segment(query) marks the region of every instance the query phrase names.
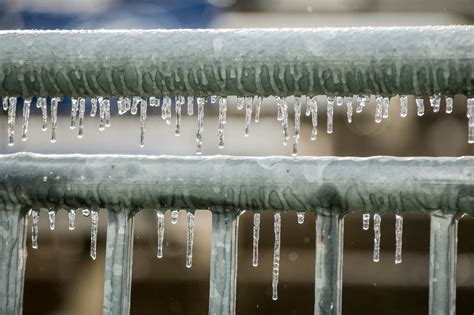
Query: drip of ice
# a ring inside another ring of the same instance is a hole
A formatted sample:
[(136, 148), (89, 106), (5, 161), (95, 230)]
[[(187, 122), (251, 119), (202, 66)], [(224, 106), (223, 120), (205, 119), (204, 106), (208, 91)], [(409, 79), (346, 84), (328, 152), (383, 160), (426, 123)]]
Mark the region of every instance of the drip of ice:
[(385, 119), (389, 117), (389, 112), (390, 98), (388, 97), (384, 97), (383, 100), (383, 112), (382, 117)]
[(363, 226), (363, 230), (368, 230), (370, 225), (370, 213), (364, 213), (362, 217), (363, 219), (363, 223), (362, 228)]
[(57, 127), (57, 121), (58, 117), (57, 114), (58, 104), (60, 100), (60, 98), (58, 97), (55, 97), (51, 98), (51, 143), (55, 143), (57, 139), (56, 133)]
[(136, 115), (138, 112), (138, 106), (142, 99), (140, 98), (142, 97), (133, 97), (132, 100), (131, 109), (130, 111), (132, 115)]
[(397, 214), (396, 216), (395, 229), (395, 238), (396, 242), (395, 249), (395, 264), (398, 264), (402, 262), (402, 243), (403, 223), (403, 218), (402, 216)]
[(79, 118), (78, 125), (78, 138), (83, 138), (84, 134), (84, 124), (85, 106), (85, 98), (82, 98), (82, 97), (78, 99), (79, 109), (79, 113), (78, 120)]
[(451, 113), (453, 112), (453, 107), (454, 101), (452, 97), (447, 97), (445, 98), (446, 108), (446, 113), (450, 114)]
[(185, 103), (185, 97), (181, 96), (176, 96), (176, 103), (175, 108), (176, 116), (176, 120), (175, 135), (178, 136), (180, 135), (181, 123), (181, 119), (182, 107)]
[(406, 117), (408, 112), (408, 97), (406, 96), (400, 96), (400, 116), (402, 117)]
[(379, 96), (377, 96), (376, 99), (375, 120), (376, 123), (380, 123), (382, 121), (383, 107), (383, 97)]
[(244, 106), (244, 97), (237, 97), (237, 108), (238, 110), (242, 110)]
[(255, 123), (258, 123), (260, 119), (260, 115), (262, 102), (263, 99), (262, 96), (255, 96), (256, 102), (255, 120)]
[(196, 136), (197, 147), (196, 148), (196, 154), (198, 155), (202, 154), (202, 135), (203, 129), (204, 109), (205, 99), (203, 98), (197, 98), (198, 110), (198, 124)]
[(468, 143), (473, 144), (474, 142), (474, 98), (468, 98), (467, 103), (467, 116), (469, 120), (468, 123)]
[(253, 107), (252, 101), (252, 97), (246, 97), (244, 98), (245, 110), (245, 127), (244, 134), (247, 138), (249, 135), (249, 129), (252, 116), (252, 109), (253, 111), (252, 105)]
[(38, 247), (38, 233), (39, 215), (39, 211), (37, 210), (33, 210), (31, 211), (32, 223), (32, 234), (31, 238), (32, 246), (33, 249), (37, 249)]
[(380, 249), (381, 229), (381, 219), (380, 215), (376, 213), (373, 217), (374, 231), (374, 240), (373, 261), (375, 262), (379, 262), (380, 258)]
[(439, 94), (435, 94), (437, 95), (430, 96), (430, 104), (433, 109), (433, 112), (438, 113), (440, 109), (440, 105), (441, 99), (440, 101), (440, 96)]
[(75, 129), (76, 125), (76, 120), (78, 109), (78, 102), (77, 98), (72, 97), (71, 100), (71, 116), (70, 129)]
[(298, 143), (300, 135), (300, 126), (301, 106), (301, 98), (296, 96), (295, 95), (294, 102), (294, 135), (293, 139), (294, 139), (292, 155), (295, 156), (298, 154)]
[(171, 116), (172, 116), (171, 112), (171, 108), (172, 102), (170, 97), (169, 96), (165, 96), (164, 98), (163, 96), (162, 109), (162, 119), (166, 121), (166, 124), (170, 125), (171, 123)]
[(317, 137), (318, 114), (317, 98), (318, 97), (314, 96), (309, 99), (309, 101), (307, 98), (307, 108), (309, 108), (309, 111), (311, 115), (312, 124), (311, 139), (313, 141), (315, 141)]
[(55, 230), (55, 226), (56, 212), (53, 210), (49, 210), (48, 212), (49, 224), (50, 230)]
[(140, 103), (140, 147), (144, 147), (145, 131), (145, 123), (147, 116), (147, 101), (142, 99)]
[(346, 97), (345, 102), (346, 100), (347, 112), (347, 119), (348, 123), (352, 123), (353, 109), (353, 97)]
[(194, 97), (192, 96), (188, 96), (187, 99), (187, 114), (189, 115), (193, 115), (194, 103)]
[(330, 134), (333, 132), (333, 121), (334, 105), (334, 101), (335, 101), (334, 97), (330, 96), (328, 96), (327, 99), (327, 133)]
[(186, 267), (189, 268), (192, 266), (192, 254), (193, 248), (194, 228), (194, 214), (192, 211), (188, 211), (187, 214), (187, 234), (186, 255)]
[(336, 96), (336, 105), (338, 106), (342, 106), (344, 102), (344, 98), (341, 96)]
[(88, 209), (82, 209), (82, 212), (83, 216), (88, 217), (89, 217), (90, 213), (90, 210)]
[(162, 258), (163, 256), (163, 252), (164, 232), (165, 228), (164, 215), (162, 211), (158, 210), (156, 210), (157, 222), (157, 258)]
[(14, 144), (14, 138), (15, 126), (16, 114), (17, 98), (15, 97), (11, 97), (9, 98), (8, 117), (8, 146), (13, 146)]
[(417, 112), (417, 116), (423, 116), (424, 114), (424, 99), (421, 97), (416, 97), (415, 102), (416, 102)]
[(173, 224), (177, 224), (178, 222), (179, 211), (175, 209), (171, 211), (171, 223)]
[[(95, 98), (91, 98), (91, 108), (90, 115), (91, 117), (95, 117), (97, 112), (97, 104), (98, 102), (97, 98), (93, 97)], [(99, 102), (100, 104), (100, 101)]]
[(303, 224), (305, 219), (305, 212), (297, 212), (297, 220), (298, 224)]
[(272, 299), (277, 301), (278, 297), (278, 289), (279, 275), (280, 253), (280, 249), (281, 227), (281, 216), (278, 212), (274, 214), (274, 233), (275, 237), (274, 244), (273, 260), (272, 277)]
[(254, 213), (253, 222), (253, 242), (252, 263), (253, 267), (257, 267), (258, 265), (259, 251), (258, 252), (259, 246), (260, 225), (260, 215), (259, 211)]
[(41, 109), (42, 115), (42, 131), (46, 131), (47, 129), (48, 124), (47, 115), (47, 99), (43, 97), (38, 97), (36, 103), (36, 107)]
[(23, 108), (23, 115), (22, 134), (22, 140), (25, 141), (27, 140), (27, 135), (29, 124), (30, 108), (31, 102), (31, 98), (26, 98), (24, 99)]
[(76, 211), (72, 209), (68, 211), (68, 226), (69, 230), (73, 230), (75, 229), (75, 225)]
[(96, 258), (96, 254), (97, 238), (98, 222), (99, 218), (98, 211), (92, 209), (91, 214), (91, 237), (90, 252), (90, 256), (94, 261)]
[(218, 125), (218, 147), (222, 149), (223, 147), (224, 149), (224, 129), (226, 122), (227, 102), (227, 98), (222, 96), (219, 100), (219, 104)]

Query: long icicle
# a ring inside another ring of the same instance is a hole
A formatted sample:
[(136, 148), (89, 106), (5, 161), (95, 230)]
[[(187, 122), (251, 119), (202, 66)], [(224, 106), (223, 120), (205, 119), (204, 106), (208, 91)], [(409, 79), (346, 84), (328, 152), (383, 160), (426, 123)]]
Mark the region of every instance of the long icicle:
[(181, 123), (182, 107), (185, 103), (185, 98), (182, 96), (176, 96), (175, 107), (176, 119), (175, 132), (175, 136), (179, 136), (181, 133)]
[(22, 140), (25, 141), (27, 140), (27, 135), (29, 124), (30, 108), (31, 102), (31, 98), (26, 98), (24, 99), (23, 110), (23, 115), (22, 134)]
[(252, 97), (246, 97), (244, 98), (245, 108), (245, 125), (244, 136), (248, 137), (249, 135), (250, 122), (251, 122), (253, 107)]
[(202, 152), (202, 142), (203, 144), (202, 137), (203, 127), (204, 111), (204, 107), (205, 99), (203, 98), (197, 98), (198, 110), (198, 124), (196, 136), (197, 147), (196, 148), (196, 154), (201, 156)]
[(311, 140), (314, 141), (317, 139), (317, 132), (318, 118), (318, 114), (317, 97), (315, 96), (308, 101), (309, 110), (311, 114), (312, 125)]
[(8, 117), (8, 146), (13, 146), (14, 144), (15, 123), (16, 118), (16, 114), (17, 98), (15, 97), (11, 97), (9, 98)]
[(140, 103), (140, 147), (144, 147), (145, 133), (145, 124), (147, 117), (147, 101), (143, 99), (142, 99)]
[(273, 263), (272, 274), (272, 299), (277, 301), (278, 297), (278, 289), (279, 275), (280, 255), (280, 251), (281, 229), (281, 216), (279, 212), (274, 213), (274, 233), (275, 237), (274, 242)]
[(403, 218), (400, 214), (396, 214), (395, 231), (395, 238), (396, 242), (395, 249), (395, 264), (398, 264), (402, 262), (402, 245), (403, 225)]
[(163, 249), (164, 237), (165, 227), (164, 214), (161, 210), (156, 210), (157, 222), (157, 258), (162, 258), (163, 256)]
[(79, 119), (78, 124), (78, 138), (83, 138), (84, 134), (84, 124), (85, 106), (85, 98), (82, 98), (82, 97), (78, 99), (79, 112), (78, 119)]
[(255, 119), (255, 123), (258, 123), (260, 121), (260, 117), (262, 101), (262, 96), (255, 96), (256, 104)]
[(90, 257), (94, 260), (96, 259), (97, 249), (97, 240), (98, 220), (99, 220), (98, 211), (94, 210), (92, 210), (90, 214), (91, 216), (91, 234), (90, 253)]
[(376, 213), (373, 217), (374, 231), (374, 242), (373, 257), (373, 261), (375, 262), (379, 262), (380, 258), (380, 251), (381, 231), (381, 219), (380, 215)]
[(31, 213), (32, 221), (32, 225), (31, 229), (32, 229), (31, 241), (31, 245), (33, 249), (37, 249), (38, 247), (38, 242), (39, 222), (39, 211), (37, 210), (32, 210)]
[(188, 210), (187, 215), (187, 234), (186, 255), (186, 267), (191, 269), (192, 265), (193, 248), (194, 230), (194, 211), (192, 210)]
[(224, 129), (226, 122), (227, 102), (227, 98), (222, 96), (219, 100), (219, 105), (218, 126), (218, 146), (220, 149), (224, 148)]
[(330, 134), (333, 132), (333, 124), (334, 106), (335, 98), (332, 96), (328, 96), (327, 99), (327, 133)]
[(292, 155), (295, 156), (298, 154), (298, 143), (300, 135), (300, 131), (301, 103), (301, 98), (296, 96), (295, 95), (294, 102), (294, 139)]
[(352, 123), (353, 109), (353, 96), (349, 96), (345, 98), (347, 110), (346, 114), (348, 123)]
[(402, 117), (406, 117), (408, 112), (408, 97), (406, 96), (400, 96), (400, 116)]
[(61, 99), (58, 97), (54, 97), (52, 98), (51, 99), (51, 143), (55, 143), (57, 139), (57, 118), (58, 120), (57, 114), (58, 104)]
[(468, 142), (469, 144), (473, 144), (474, 142), (474, 98), (469, 98), (467, 101), (467, 107), (468, 127)]
[(260, 212), (254, 212), (253, 223), (253, 245), (252, 260), (252, 264), (255, 268), (256, 267), (258, 266), (259, 254), (259, 248), (260, 228)]
[(42, 115), (42, 131), (46, 131), (47, 129), (48, 124), (47, 115), (47, 99), (44, 97), (38, 97), (36, 103), (36, 107), (41, 109)]
[(71, 114), (70, 129), (75, 129), (76, 125), (76, 120), (78, 109), (78, 102), (77, 98), (71, 97)]
[(49, 224), (50, 230), (55, 230), (56, 213), (57, 212), (51, 209), (48, 212)]

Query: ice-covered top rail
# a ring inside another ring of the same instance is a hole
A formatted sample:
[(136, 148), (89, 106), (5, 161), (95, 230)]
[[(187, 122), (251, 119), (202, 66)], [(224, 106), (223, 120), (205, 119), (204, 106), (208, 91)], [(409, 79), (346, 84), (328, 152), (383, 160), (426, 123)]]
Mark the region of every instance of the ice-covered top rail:
[(219, 96), (236, 95), (243, 96), (334, 95), (347, 96), (355, 94), (364, 95), (450, 95), (459, 94), (474, 96), (474, 26), (449, 26), (441, 27), (341, 28), (295, 29), (187, 30), (108, 30), (86, 31), (0, 31), (0, 95), (31, 97), (36, 96), (104, 96), (155, 96), (170, 95)]
[(219, 156), (211, 157), (64, 155), (39, 155), (22, 153), (0, 156), (0, 195), (3, 202), (21, 205), (26, 210), (43, 208), (54, 209), (98, 208), (121, 209), (211, 209), (260, 210), (334, 211), (344, 213), (349, 211), (390, 212), (400, 213), (408, 211), (463, 213), (474, 213), (474, 157), (450, 158), (405, 158), (385, 157), (363, 158), (300, 158), (278, 157), (255, 158)]

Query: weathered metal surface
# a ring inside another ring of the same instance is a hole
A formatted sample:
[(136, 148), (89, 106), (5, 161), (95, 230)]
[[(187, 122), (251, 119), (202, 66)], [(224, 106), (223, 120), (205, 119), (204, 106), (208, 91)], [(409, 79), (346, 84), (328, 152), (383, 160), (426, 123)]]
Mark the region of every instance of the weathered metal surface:
[(391, 95), (400, 94), (431, 95), (438, 93), (449, 95), (459, 94), (474, 95), (474, 27), (469, 26), (423, 27), (335, 28), (300, 29), (188, 30), (107, 30), (85, 31), (0, 31), (0, 95), (18, 96), (96, 96), (225, 95), (314, 95), (318, 94), (335, 95), (370, 94)]

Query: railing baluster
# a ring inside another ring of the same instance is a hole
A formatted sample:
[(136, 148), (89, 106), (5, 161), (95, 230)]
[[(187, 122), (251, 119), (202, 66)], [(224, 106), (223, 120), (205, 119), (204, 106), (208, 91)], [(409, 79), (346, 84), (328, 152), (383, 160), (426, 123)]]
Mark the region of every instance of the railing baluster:
[(315, 299), (314, 314), (341, 314), (342, 294), (343, 238), (343, 217), (338, 213), (319, 209), (316, 215), (316, 247), (315, 282)]
[(108, 210), (107, 237), (106, 257), (105, 266), (104, 299), (103, 314), (129, 314), (130, 308), (132, 269), (133, 235), (133, 213), (129, 210)]
[(22, 314), (23, 292), (24, 278), (26, 259), (27, 254), (26, 247), (26, 218), (25, 213), (20, 206), (3, 203), (0, 209), (0, 314)]
[(430, 241), (430, 262), (429, 285), (429, 315), (455, 315), (456, 289), (457, 231), (457, 217), (451, 214), (447, 214), (442, 216), (435, 215), (431, 215)]
[(237, 252), (238, 246), (237, 242), (238, 220), (238, 214), (233, 211), (228, 211), (220, 208), (218, 209), (212, 209), (212, 239), (211, 250), (210, 273), (209, 314), (213, 315), (217, 314), (222, 315), (231, 315), (235, 314), (236, 296), (237, 262)]

